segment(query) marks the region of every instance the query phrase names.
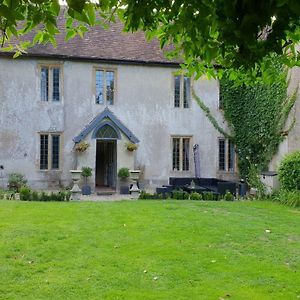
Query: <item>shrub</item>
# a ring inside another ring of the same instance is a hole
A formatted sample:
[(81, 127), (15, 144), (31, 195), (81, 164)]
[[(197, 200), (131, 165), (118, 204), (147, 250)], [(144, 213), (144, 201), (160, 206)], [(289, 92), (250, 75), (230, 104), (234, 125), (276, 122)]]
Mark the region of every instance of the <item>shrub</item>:
[(31, 193), (31, 200), (34, 201), (40, 201), (40, 198), (38, 192), (34, 191)]
[(226, 191), (226, 192), (223, 199), (226, 201), (233, 201), (234, 200), (234, 196), (230, 191)]
[(208, 201), (215, 201), (219, 200), (219, 196), (218, 195), (213, 193), (214, 192), (204, 192), (203, 195), (203, 200)]
[(20, 196), (20, 200), (26, 201), (30, 201), (31, 199), (31, 191), (29, 187), (23, 186), (19, 189)]
[(118, 177), (123, 178), (121, 179), (125, 179), (129, 177), (130, 175), (129, 169), (127, 168), (120, 168), (118, 172)]
[(19, 191), (19, 190), (21, 187), (26, 185), (27, 181), (23, 175), (19, 173), (11, 173), (10, 175), (9, 173), (8, 184), (10, 190), (14, 190)]
[(202, 200), (202, 195), (196, 192), (194, 192), (190, 194), (190, 200)]
[(278, 171), (279, 179), (282, 188), (288, 190), (300, 190), (300, 151), (296, 151), (286, 155), (282, 160), (279, 167)]
[(185, 200), (189, 199), (189, 194), (186, 192), (180, 189), (173, 191), (172, 196), (173, 199), (181, 200)]
[(296, 190), (289, 191), (281, 189), (281, 190), (274, 193), (273, 192), (272, 196), (269, 198), (273, 201), (281, 203), (281, 204), (293, 207), (300, 207), (300, 191)]
[(87, 178), (91, 176), (92, 176), (92, 168), (88, 167), (82, 167), (81, 171), (82, 170), (81, 176)]

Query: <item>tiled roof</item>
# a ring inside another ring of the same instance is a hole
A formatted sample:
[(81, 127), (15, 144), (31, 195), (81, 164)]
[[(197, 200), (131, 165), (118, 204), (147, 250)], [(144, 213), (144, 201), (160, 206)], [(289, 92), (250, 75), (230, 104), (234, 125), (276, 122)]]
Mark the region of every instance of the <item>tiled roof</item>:
[[(129, 33), (122, 32), (123, 25), (121, 22), (111, 23), (108, 29), (98, 26), (90, 28), (83, 38), (77, 36), (67, 42), (65, 40), (65, 34), (56, 35), (57, 45), (55, 49), (51, 44), (43, 45), (37, 45), (28, 50), (28, 54), (25, 56), (51, 57), (86, 60), (100, 60), (104, 61), (130, 63), (155, 64), (178, 64), (179, 61), (172, 60), (167, 59), (160, 47), (158, 40), (146, 41), (143, 32)], [(59, 27), (63, 32), (64, 24), (64, 18), (59, 18), (58, 23)], [(27, 39), (32, 39), (32, 34), (27, 37)]]

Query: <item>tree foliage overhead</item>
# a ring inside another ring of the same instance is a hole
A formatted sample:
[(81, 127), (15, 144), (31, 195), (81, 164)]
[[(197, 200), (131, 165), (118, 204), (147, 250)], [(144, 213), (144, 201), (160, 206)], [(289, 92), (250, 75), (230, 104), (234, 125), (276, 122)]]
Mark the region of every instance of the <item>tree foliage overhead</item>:
[[(274, 52), (280, 57), (282, 62), (290, 67), (299, 64), (299, 54), (296, 49), (296, 45), (300, 40), (300, 2), (293, 0), (193, 0), (102, 0), (98, 2), (87, 0), (67, 0), (67, 8), (62, 8), (57, 0), (0, 0), (0, 29), (2, 33), (2, 44), (12, 36), (18, 36), (26, 33), (42, 24), (42, 29), (37, 30), (34, 43), (51, 42), (55, 45), (54, 35), (58, 33), (56, 20), (62, 9), (66, 11), (67, 40), (77, 34), (83, 35), (88, 26), (102, 25), (114, 20), (115, 15), (124, 22), (125, 30), (129, 31), (144, 30), (149, 37), (155, 37), (159, 39), (162, 46), (169, 43), (173, 44), (175, 48), (173, 54), (183, 58), (189, 71), (200, 75), (204, 72), (212, 76), (223, 74), (223, 68), (231, 69), (232, 80), (238, 74), (233, 72), (242, 70), (254, 77), (261, 73), (267, 74)], [(214, 68), (218, 64), (221, 68)]]

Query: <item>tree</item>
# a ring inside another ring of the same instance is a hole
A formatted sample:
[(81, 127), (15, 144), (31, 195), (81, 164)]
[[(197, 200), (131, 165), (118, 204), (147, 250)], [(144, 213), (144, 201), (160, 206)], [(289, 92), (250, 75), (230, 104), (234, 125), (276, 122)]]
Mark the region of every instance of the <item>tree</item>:
[[(262, 74), (271, 79), (272, 75), (268, 70), (275, 53), (282, 63), (290, 67), (300, 64), (299, 53), (296, 48), (297, 44), (300, 40), (300, 1), (288, 0), (266, 0), (262, 1), (248, 0), (152, 0), (104, 0), (97, 2), (89, 0), (67, 0), (66, 17), (66, 39), (72, 38), (76, 34), (83, 35), (88, 26), (105, 25), (109, 21), (114, 21), (115, 15), (123, 22), (125, 30), (129, 31), (144, 30), (149, 38), (158, 37), (162, 47), (168, 44), (172, 44), (174, 48), (170, 55), (181, 57), (185, 63), (185, 67), (192, 73), (200, 75), (204, 72), (210, 76), (223, 76), (224, 70), (230, 70), (231, 79), (235, 79), (242, 71), (252, 78)], [(17, 37), (34, 29), (37, 33), (32, 43), (39, 43), (52, 42), (55, 46), (55, 34), (59, 33), (56, 20), (63, 8), (59, 4), (58, 0), (0, 0), (0, 28), (2, 32), (2, 45), (13, 36)], [(28, 43), (21, 43), (15, 50), (20, 53), (24, 47), (30, 46)], [(10, 51), (14, 49), (12, 45), (3, 50)]]

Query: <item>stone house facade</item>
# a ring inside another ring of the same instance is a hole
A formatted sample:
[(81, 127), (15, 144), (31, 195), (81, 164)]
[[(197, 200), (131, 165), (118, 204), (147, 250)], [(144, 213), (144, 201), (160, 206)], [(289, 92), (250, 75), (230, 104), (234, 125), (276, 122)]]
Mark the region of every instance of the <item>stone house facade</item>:
[[(210, 123), (191, 95), (191, 89), (194, 89), (216, 117), (220, 124), (226, 127), (219, 105), (219, 81), (201, 78), (197, 81), (179, 74), (179, 63), (166, 59), (157, 42), (146, 42), (142, 33), (128, 34), (122, 33), (120, 24), (113, 24), (109, 30), (94, 27), (85, 35), (84, 39), (76, 38), (66, 43), (62, 37), (58, 37), (58, 45), (56, 49), (49, 45), (38, 45), (20, 58), (12, 59), (10, 54), (0, 53), (0, 163), (3, 185), (9, 173), (18, 172), (25, 175), (30, 186), (34, 188), (50, 188), (59, 185), (66, 186), (70, 184), (70, 170), (87, 166), (93, 168), (93, 175), (90, 180), (93, 187), (98, 188), (104, 187), (117, 188), (119, 184), (117, 173), (120, 168), (125, 167), (141, 170), (141, 185), (150, 189), (167, 183), (170, 176), (185, 177), (195, 176), (193, 149), (194, 144), (199, 144), (200, 168), (200, 177), (214, 177), (226, 179), (237, 179), (236, 159), (233, 147)], [(90, 145), (86, 151), (78, 153), (75, 149), (80, 142)], [(127, 151), (128, 142), (138, 146), (136, 151)]]

